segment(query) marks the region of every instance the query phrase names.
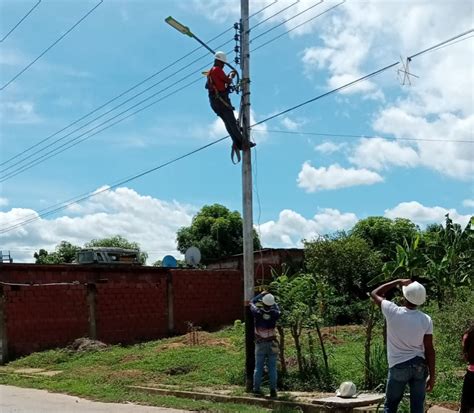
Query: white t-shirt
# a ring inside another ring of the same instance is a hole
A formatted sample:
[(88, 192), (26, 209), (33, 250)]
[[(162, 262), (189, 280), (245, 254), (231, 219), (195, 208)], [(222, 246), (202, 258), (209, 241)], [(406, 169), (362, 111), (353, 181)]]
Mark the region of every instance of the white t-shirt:
[(398, 364), (409, 360), (417, 356), (425, 358), (423, 341), (424, 335), (431, 335), (433, 332), (433, 324), (431, 318), (427, 315), (419, 310), (409, 309), (405, 307), (400, 307), (388, 300), (383, 300), (381, 304), (382, 312), (387, 322), (387, 353), (389, 368)]

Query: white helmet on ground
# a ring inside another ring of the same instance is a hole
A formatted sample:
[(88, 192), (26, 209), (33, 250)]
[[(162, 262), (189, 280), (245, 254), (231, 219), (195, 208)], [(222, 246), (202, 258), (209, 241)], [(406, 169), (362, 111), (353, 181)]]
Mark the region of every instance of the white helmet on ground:
[(421, 305), (425, 302), (426, 298), (426, 291), (423, 285), (415, 281), (407, 285), (402, 287), (403, 295), (407, 301), (417, 306)]
[(275, 303), (275, 299), (273, 295), (271, 294), (266, 294), (262, 299), (263, 304), (265, 304), (267, 306), (273, 306)]
[(227, 63), (227, 58), (226, 53), (221, 51), (217, 51), (214, 56), (216, 60), (222, 61), (223, 63)]
[(336, 391), (336, 395), (339, 397), (346, 398), (351, 398), (355, 396), (357, 392), (356, 385), (352, 382), (349, 381), (341, 383), (340, 388)]

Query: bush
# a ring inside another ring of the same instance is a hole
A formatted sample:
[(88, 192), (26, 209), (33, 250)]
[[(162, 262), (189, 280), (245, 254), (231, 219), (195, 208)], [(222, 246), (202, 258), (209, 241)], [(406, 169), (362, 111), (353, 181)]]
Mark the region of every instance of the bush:
[(432, 316), (434, 325), (434, 337), (437, 350), (442, 357), (454, 362), (461, 364), (463, 363), (461, 347), (461, 341), (462, 335), (469, 325), (474, 323), (474, 292), (467, 288), (463, 289), (458, 289), (456, 296), (451, 303), (447, 303), (446, 307), (440, 310), (434, 306), (425, 311)]

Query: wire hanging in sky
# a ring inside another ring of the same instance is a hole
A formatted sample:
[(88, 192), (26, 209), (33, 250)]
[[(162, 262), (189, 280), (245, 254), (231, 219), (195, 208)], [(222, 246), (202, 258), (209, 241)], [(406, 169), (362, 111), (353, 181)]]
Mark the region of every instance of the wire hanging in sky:
[[(101, 190), (90, 193), (73, 201), (65, 203), (59, 206), (41, 214), (34, 214), (30, 218), (0, 230), (0, 234), (4, 233), (23, 226), (38, 219), (48, 216), (68, 207), (73, 204), (81, 202), (92, 197), (120, 186), (174, 163), (201, 151), (226, 139), (230, 136), (227, 135), (187, 153), (157, 166), (134, 175), (118, 182), (108, 187)], [(339, 91), (352, 86), (371, 77), (375, 76), (399, 64), (398, 60), (397, 62), (393, 63), (362, 77), (330, 91), (311, 99), (268, 117), (250, 126), (251, 127), (259, 125), (317, 100), (326, 97)]]
[(442, 139), (416, 138), (404, 138), (381, 136), (375, 135), (353, 134), (348, 134), (326, 133), (302, 131), (293, 131), (273, 129), (258, 129), (252, 128), (253, 132), (258, 132), (267, 133), (265, 132), (276, 133), (298, 135), (318, 136), (348, 138), (372, 139), (376, 139), (391, 140), (395, 141), (399, 140), (404, 141), (412, 141), (435, 142), (441, 142), (464, 143), (469, 143), (474, 144), (474, 140), (464, 140)]
[[(95, 109), (79, 118), (61, 129), (15, 155), (1, 163), (0, 166), (4, 165), (26, 153), (71, 127), (113, 102), (122, 97), (131, 91), (137, 88), (166, 70), (172, 67), (181, 61), (190, 56), (202, 48), (204, 46), (200, 45), (176, 60), (155, 72), (138, 83), (116, 96), (112, 98)], [(252, 18), (259, 14), (268, 8), (276, 4), (278, 0), (275, 1), (251, 14), (248, 19)], [(222, 32), (205, 42), (209, 43), (217, 39), (232, 30), (233, 30), (233, 25)], [(192, 64), (198, 60), (203, 58), (205, 56), (200, 56), (202, 57), (188, 64)], [(179, 69), (175, 74), (180, 71), (184, 69)], [(219, 46), (220, 47), (230, 42), (231, 41)]]
[[(56, 132), (8, 159), (0, 164), (1, 167), (35, 148), (80, 122), (121, 97), (145, 83), (164, 71), (170, 68), (202, 48), (202, 46), (199, 46), (183, 56), (161, 69), (146, 78), (110, 100)], [(87, 122), (66, 135), (41, 148), (34, 153), (25, 157), (0, 171), (0, 174), (29, 159), (78, 131), (91, 124), (97, 120), (115, 110), (158, 85), (175, 76), (181, 71), (200, 60), (207, 57), (208, 53), (203, 55), (175, 71), (170, 75), (149, 87), (99, 116)], [(230, 27), (206, 42), (208, 43), (218, 39), (234, 28)], [(274, 5), (277, 1), (275, 1), (253, 13), (249, 18), (254, 17), (268, 8)], [(19, 171), (19, 169), (6, 175), (1, 179), (12, 177), (14, 172)], [(232, 41), (232, 39), (216, 47), (219, 48), (225, 46)], [(31, 162), (34, 162), (40, 158), (37, 158)], [(202, 67), (195, 72), (202, 70)], [(175, 82), (174, 85), (180, 82)]]
[(26, 19), (41, 2), (43, 0), (38, 0), (37, 2), (16, 24), (0, 41), (0, 43), (1, 43), (8, 38), (11, 33)]
[(61, 36), (47, 48), (35, 59), (31, 62), (5, 84), (0, 88), (0, 91), (2, 91), (26, 71), (52, 48), (58, 43), (86, 18), (98, 7), (102, 4), (104, 0), (100, 0), (98, 4), (97, 4), (90, 10)]
[[(0, 230), (0, 234), (2, 234), (24, 226), (30, 223), (64, 209), (74, 204), (78, 203), (132, 181), (176, 162), (199, 152), (228, 138), (229, 134), (187, 153), (157, 166), (131, 176), (101, 190), (76, 198), (72, 202), (67, 201), (56, 207), (57, 204), (52, 208), (41, 214), (34, 214), (29, 218), (12, 225), (6, 227)], [(372, 72), (368, 74), (329, 91), (279, 112), (249, 126), (252, 128), (288, 113), (308, 104), (314, 102), (330, 95), (351, 87), (358, 83), (380, 74), (395, 66), (400, 65), (399, 60)], [(465, 32), (448, 40), (440, 43), (415, 54), (411, 58), (427, 53), (435, 48), (453, 41), (465, 35)]]
[[(134, 105), (74, 138), (44, 154), (34, 159), (27, 164), (19, 167), (15, 170), (7, 173), (0, 177), (0, 182), (3, 182), (27, 170), (76, 145), (97, 134), (96, 132), (85, 138), (78, 140), (84, 135), (113, 120), (130, 110), (147, 101), (162, 92), (179, 83), (192, 75), (191, 73), (178, 81), (146, 98)], [(42, 148), (5, 168), (0, 170), (0, 174), (29, 159), (87, 126), (146, 92), (157, 85), (174, 76), (192, 64), (207, 56), (207, 52), (206, 54), (194, 60), (160, 81), (140, 92), (106, 112), (91, 120), (62, 137), (55, 140)], [(105, 104), (45, 139), (14, 157), (9, 159), (10, 161), (31, 149), (35, 147), (70, 127), (86, 117), (102, 108), (107, 104), (135, 88), (135, 86), (119, 96), (109, 101)], [(233, 28), (230, 28), (213, 38), (211, 41), (221, 36)], [(300, 15), (314, 7), (314, 5), (297, 14)], [(113, 123), (110, 127), (130, 117), (126, 116), (125, 118)], [(216, 47), (218, 48), (222, 47), (231, 42), (230, 40)], [(310, 21), (330, 10), (329, 9), (324, 12), (310, 19)], [(201, 49), (201, 46), (186, 55), (186, 57), (195, 51)], [(209, 64), (199, 68), (195, 73), (199, 72)], [(266, 7), (254, 13), (251, 17), (261, 12)], [(291, 29), (277, 37), (279, 37), (293, 30)], [(144, 109), (140, 109), (132, 114), (132, 115), (142, 111)], [(139, 84), (141, 84), (155, 75), (153, 75)], [(197, 82), (197, 80), (187, 85), (189, 86)], [(299, 27), (306, 23), (304, 22), (296, 26)], [(164, 100), (159, 99), (152, 104)], [(282, 10), (276, 13), (272, 16), (279, 14)], [(166, 95), (166, 97), (173, 95), (173, 93)], [(109, 128), (105, 127), (100, 130), (101, 131)], [(174, 63), (167, 66), (165, 69), (173, 65)], [(280, 23), (274, 27), (282, 26)], [(267, 44), (276, 39), (273, 39), (265, 44)], [(269, 33), (268, 29), (265, 33)], [(152, 106), (148, 105), (145, 108)], [(286, 20), (288, 22), (291, 18)]]

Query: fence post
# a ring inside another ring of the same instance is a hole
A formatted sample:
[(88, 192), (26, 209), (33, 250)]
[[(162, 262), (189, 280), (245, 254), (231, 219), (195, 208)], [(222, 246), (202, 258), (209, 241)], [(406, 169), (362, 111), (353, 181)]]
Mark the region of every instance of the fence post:
[(96, 301), (97, 289), (95, 284), (89, 283), (87, 285), (87, 300), (89, 311), (89, 336), (92, 340), (96, 340), (97, 338), (96, 312)]
[(5, 290), (3, 286), (0, 286), (0, 365), (5, 364), (8, 360), (8, 344), (7, 335), (6, 314), (6, 307), (5, 302), (6, 304)]

